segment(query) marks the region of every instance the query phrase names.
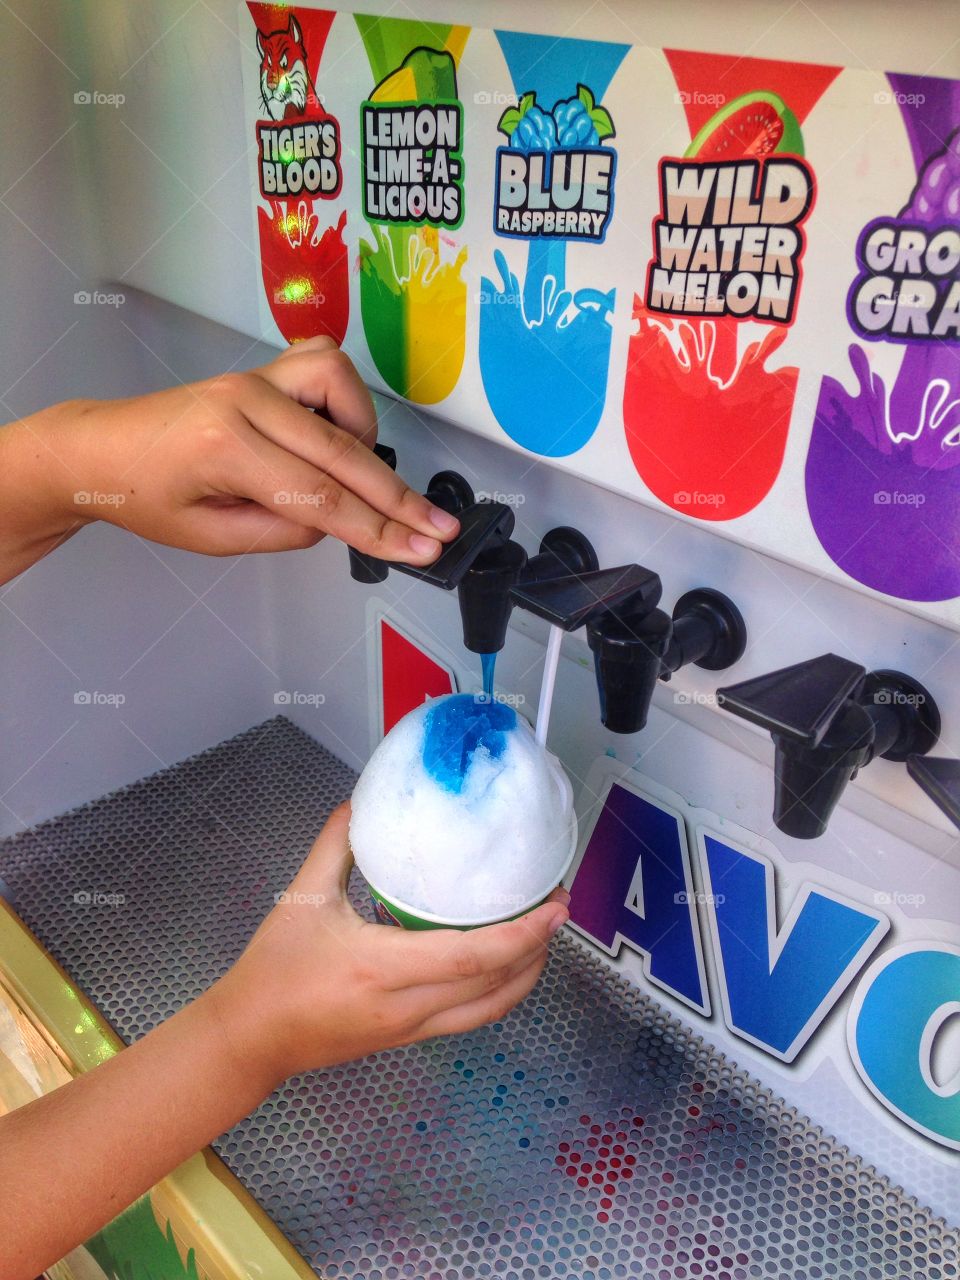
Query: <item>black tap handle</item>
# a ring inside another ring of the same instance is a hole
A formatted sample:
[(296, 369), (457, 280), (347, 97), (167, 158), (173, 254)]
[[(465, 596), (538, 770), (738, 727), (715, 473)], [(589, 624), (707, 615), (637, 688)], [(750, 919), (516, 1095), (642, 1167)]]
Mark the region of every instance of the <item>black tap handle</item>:
[[(350, 548), (349, 553), (350, 574), (354, 580), (367, 584), (373, 584), (385, 581), (388, 576), (389, 568), (388, 562)], [(395, 471), (397, 464), (397, 454), (393, 448), (384, 444), (378, 443), (373, 446), (373, 453)]]
[(501, 545), (508, 540), (514, 528), (515, 518), (512, 509), (504, 503), (479, 502), (459, 512), (460, 532), (453, 541), (445, 545), (438, 559), (431, 565), (424, 567), (395, 564), (396, 570), (446, 590), (452, 590), (458, 586), (474, 562), (483, 552)]
[(568, 632), (575, 630), (592, 618), (628, 601), (632, 612), (648, 612), (656, 608), (662, 588), (658, 575), (640, 565), (628, 564), (623, 566), (546, 580), (520, 583), (513, 587), (510, 594), (514, 603)]
[(672, 642), (664, 658), (665, 670), (661, 678), (666, 679), (680, 667), (692, 663), (706, 670), (720, 670), (734, 665), (743, 655), (747, 642), (746, 624), (738, 608), (726, 595), (712, 588), (702, 587), (687, 591), (677, 602), (672, 612), (673, 630)]
[(911, 755), (907, 761), (908, 772), (921, 788), (960, 830), (960, 760), (948, 758)]
[(596, 552), (589, 540), (580, 531), (568, 526), (558, 526), (548, 531), (541, 541), (538, 554), (528, 560), (523, 570), (522, 579), (524, 583), (590, 573), (599, 570), (599, 563)]
[(828, 654), (717, 690), (718, 703), (729, 711), (779, 736), (810, 747), (818, 746), (847, 700), (858, 691), (866, 675), (865, 668), (835, 654)]
[(437, 473), (431, 478), (424, 496), (435, 505), (448, 513), (456, 516), (475, 503), (474, 493), (469, 483), (457, 472), (446, 470)]

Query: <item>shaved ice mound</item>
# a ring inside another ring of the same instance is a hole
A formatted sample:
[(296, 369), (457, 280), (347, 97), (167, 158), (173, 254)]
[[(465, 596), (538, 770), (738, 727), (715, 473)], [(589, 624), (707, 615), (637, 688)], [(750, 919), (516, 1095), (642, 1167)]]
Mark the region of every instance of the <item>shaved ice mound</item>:
[(530, 727), (511, 707), (479, 695), (453, 694), (426, 702), (399, 721), (375, 749), (353, 793), (350, 840), (355, 860), (371, 888), (380, 917), (419, 928), (432, 924), (477, 925), (510, 918), (537, 904), (557, 886), (570, 865), (576, 848), (577, 828), (571, 785), (557, 759), (537, 743)]

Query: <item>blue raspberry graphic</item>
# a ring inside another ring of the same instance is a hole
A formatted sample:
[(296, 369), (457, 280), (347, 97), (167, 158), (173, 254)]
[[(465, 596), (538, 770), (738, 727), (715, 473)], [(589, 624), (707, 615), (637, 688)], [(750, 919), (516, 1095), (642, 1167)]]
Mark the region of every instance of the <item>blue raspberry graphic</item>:
[(510, 136), (509, 146), (522, 151), (542, 150), (551, 151), (557, 148), (557, 132), (554, 117), (543, 111), (539, 106), (533, 105), (524, 114)]
[(600, 146), (600, 140), (597, 130), (586, 106), (578, 96), (556, 103), (553, 113), (559, 146), (563, 148), (582, 147), (590, 148)]

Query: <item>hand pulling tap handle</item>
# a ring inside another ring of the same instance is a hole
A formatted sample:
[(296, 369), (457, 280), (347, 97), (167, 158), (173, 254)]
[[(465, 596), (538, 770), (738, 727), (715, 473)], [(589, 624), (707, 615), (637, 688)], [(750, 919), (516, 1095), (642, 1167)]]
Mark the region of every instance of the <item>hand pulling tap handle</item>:
[[(454, 543), (446, 544), (438, 560), (426, 569), (396, 564), (350, 549), (349, 555), (351, 576), (357, 581), (369, 584), (384, 582), (391, 567), (434, 583), (448, 589), (452, 588), (469, 565), (471, 557), (466, 553), (475, 546), (474, 555), (482, 549), (484, 536), (502, 539), (502, 530), (506, 523), (505, 514), (513, 515), (501, 507), (495, 516), (488, 512), (484, 517), (471, 516), (465, 525), (465, 512), (474, 510), (477, 506), (471, 486), (462, 476), (452, 471), (442, 471), (433, 476), (424, 495), (435, 505), (461, 519), (461, 531)], [(396, 471), (397, 453), (389, 446), (377, 444), (372, 451)]]

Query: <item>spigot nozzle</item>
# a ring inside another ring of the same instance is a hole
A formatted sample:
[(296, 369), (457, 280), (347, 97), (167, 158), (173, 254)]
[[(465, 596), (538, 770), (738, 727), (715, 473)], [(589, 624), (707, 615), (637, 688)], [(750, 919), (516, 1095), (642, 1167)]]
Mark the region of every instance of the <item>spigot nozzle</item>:
[(663, 610), (654, 609), (622, 615), (614, 611), (606, 612), (587, 625), (588, 642), (593, 653), (602, 724), (611, 731), (624, 734), (637, 732), (645, 726), (654, 689), (663, 668), (663, 660), (672, 639), (673, 622)]
[(465, 648), (476, 653), (496, 653), (503, 648), (512, 607), (510, 591), (527, 562), (527, 554), (521, 545), (510, 540), (500, 547), (480, 553), (460, 583), (458, 594)]

